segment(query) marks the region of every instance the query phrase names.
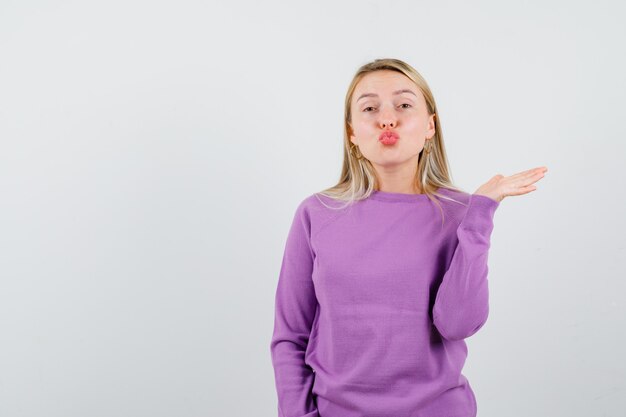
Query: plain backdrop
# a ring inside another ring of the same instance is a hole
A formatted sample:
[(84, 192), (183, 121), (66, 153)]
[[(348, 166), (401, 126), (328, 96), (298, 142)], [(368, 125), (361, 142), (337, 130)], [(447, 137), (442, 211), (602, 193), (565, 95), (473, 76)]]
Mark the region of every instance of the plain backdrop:
[(464, 370), (477, 397), (479, 417), (576, 416), (622, 416), (626, 407), (625, 201), (624, 192), (626, 65), (624, 54), (626, 6), (620, 1), (435, 2), (413, 1), (222, 2), (125, 0), (121, 1), (1, 1), (0, 11), (0, 417), (277, 416), (277, 401), (269, 347), (274, 321), (274, 296), (287, 233), (296, 207), (305, 197), (337, 183), (341, 165), (344, 96), (356, 68), (376, 58), (399, 58), (411, 64), (425, 77), (434, 93), (455, 184), (471, 193), (495, 174), (509, 175), (538, 166), (550, 169), (532, 194), (506, 198), (497, 210), (489, 260), (490, 314), (487, 324), (467, 341), (469, 353)]

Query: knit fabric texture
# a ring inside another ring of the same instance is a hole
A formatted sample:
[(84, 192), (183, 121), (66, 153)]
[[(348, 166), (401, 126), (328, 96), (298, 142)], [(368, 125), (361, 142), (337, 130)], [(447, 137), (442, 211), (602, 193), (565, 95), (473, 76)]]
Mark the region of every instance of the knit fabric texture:
[(378, 191), (344, 209), (332, 210), (322, 204), (337, 205), (335, 200), (317, 193), (308, 196), (298, 205), (287, 237), (276, 289), (274, 327), (270, 345), (278, 402), (278, 417), (475, 417), (477, 413), (476, 397), (462, 370), (468, 353), (465, 339), (475, 334), (486, 322), (488, 315), (488, 255), (494, 215), (499, 202), (487, 196), (440, 188), (437, 192), (460, 202), (438, 199), (444, 212), (424, 194), (408, 194)]

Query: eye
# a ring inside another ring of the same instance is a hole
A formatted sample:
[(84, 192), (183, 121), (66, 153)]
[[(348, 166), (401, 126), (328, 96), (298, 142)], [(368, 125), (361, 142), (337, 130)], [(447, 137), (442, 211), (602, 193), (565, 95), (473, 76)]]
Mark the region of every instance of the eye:
[[(367, 107), (362, 111), (364, 112), (368, 112), (368, 109), (372, 109), (375, 107), (370, 106), (368, 107)], [(400, 105), (401, 107), (404, 106), (413, 107), (411, 105), (407, 103), (404, 103)], [(408, 107), (404, 107), (406, 108)]]

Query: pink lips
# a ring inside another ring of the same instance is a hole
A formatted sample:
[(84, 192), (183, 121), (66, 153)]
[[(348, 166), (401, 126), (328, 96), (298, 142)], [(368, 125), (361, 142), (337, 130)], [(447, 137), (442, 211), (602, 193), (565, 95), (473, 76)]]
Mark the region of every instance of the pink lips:
[(379, 136), (379, 140), (382, 144), (387, 145), (392, 145), (396, 143), (399, 138), (399, 137), (395, 132), (389, 131), (385, 131)]

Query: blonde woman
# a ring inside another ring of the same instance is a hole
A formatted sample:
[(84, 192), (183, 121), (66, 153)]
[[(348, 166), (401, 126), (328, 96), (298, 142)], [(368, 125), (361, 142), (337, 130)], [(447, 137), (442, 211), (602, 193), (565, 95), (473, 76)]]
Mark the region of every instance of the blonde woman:
[(496, 175), (471, 194), (452, 185), (437, 108), (431, 90), (420, 74), (408, 64), (396, 59), (378, 59), (359, 68), (350, 84), (345, 102), (344, 161), (340, 179), (337, 185), (307, 197), (298, 205), (287, 239), (276, 291), (274, 328), (270, 348), (276, 383), (279, 417), (473, 417), (477, 415), (476, 397), (462, 370), (468, 351), (464, 340), (477, 332), (488, 318), (488, 255), (495, 211), (505, 197), (524, 195), (536, 190), (535, 184), (548, 170), (543, 166), (509, 176)]

